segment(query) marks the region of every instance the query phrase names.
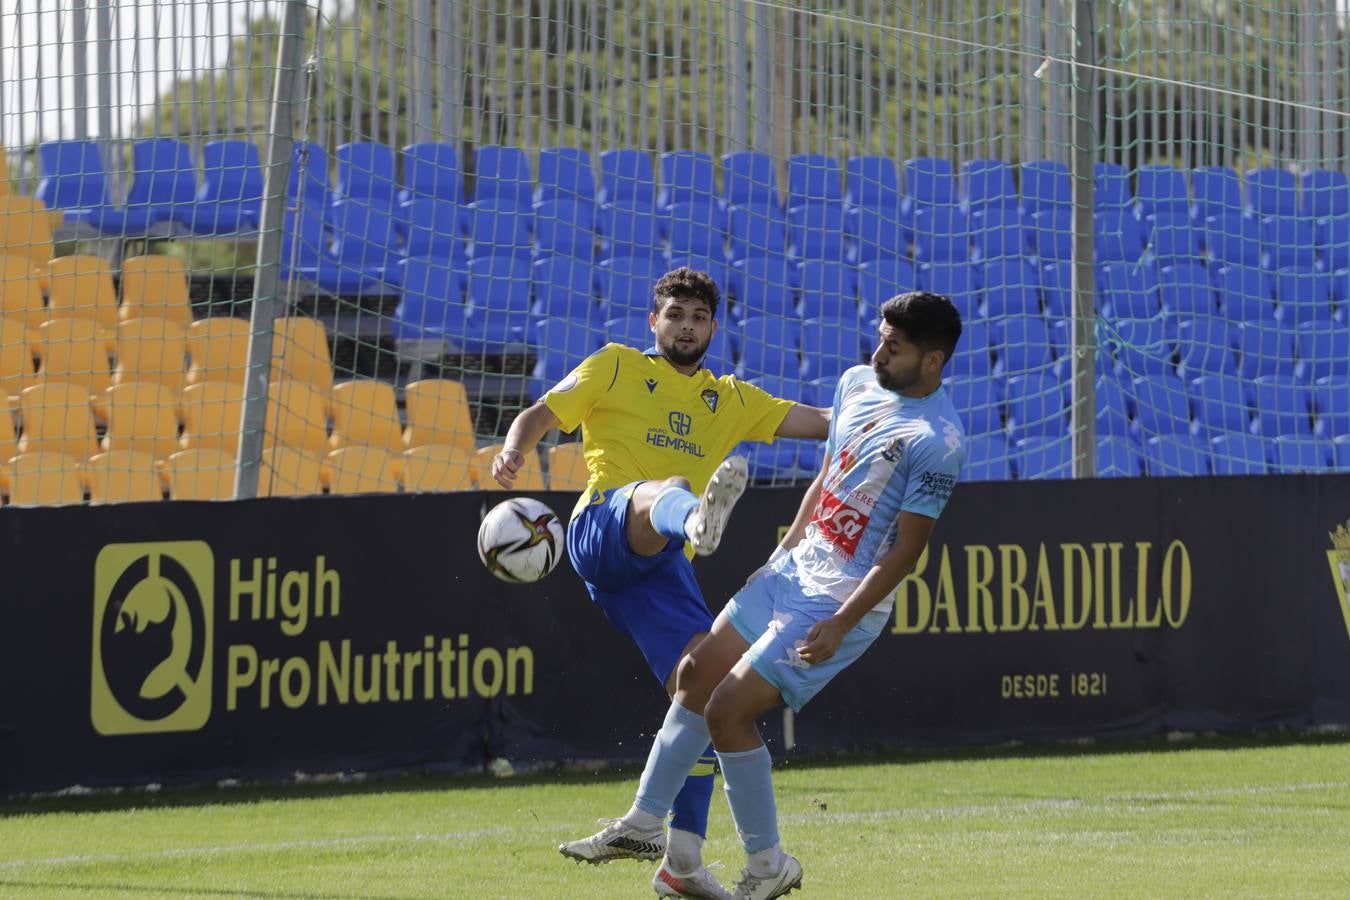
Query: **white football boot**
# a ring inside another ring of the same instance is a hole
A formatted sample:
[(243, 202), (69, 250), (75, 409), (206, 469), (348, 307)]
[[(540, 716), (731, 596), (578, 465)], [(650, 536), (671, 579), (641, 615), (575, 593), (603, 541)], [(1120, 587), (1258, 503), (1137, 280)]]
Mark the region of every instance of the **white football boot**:
[(600, 819), (600, 823), (606, 825), (601, 831), (584, 839), (560, 844), (558, 849), (561, 854), (578, 862), (597, 864), (620, 859), (633, 859), (653, 861), (663, 858), (666, 845), (664, 829), (661, 825), (651, 832), (642, 832), (625, 825), (621, 819)]
[(698, 506), (689, 516), (685, 524), (686, 533), (696, 553), (701, 556), (708, 556), (716, 550), (735, 504), (744, 492), (748, 483), (748, 462), (744, 456), (734, 455), (724, 460), (718, 467), (705, 489)]
[(735, 900), (768, 900), (783, 896), (801, 886), (803, 871), (800, 862), (793, 856), (784, 854), (784, 862), (779, 872), (775, 875), (764, 877), (752, 876), (748, 870), (743, 870), (741, 880), (737, 883), (734, 895)]
[(661, 897), (700, 898), (704, 900), (734, 900), (733, 895), (723, 887), (709, 869), (715, 867), (720, 867), (721, 863), (715, 863), (711, 866), (702, 866), (692, 874), (685, 875), (677, 874), (667, 857), (662, 862), (653, 880), (653, 887), (657, 895)]

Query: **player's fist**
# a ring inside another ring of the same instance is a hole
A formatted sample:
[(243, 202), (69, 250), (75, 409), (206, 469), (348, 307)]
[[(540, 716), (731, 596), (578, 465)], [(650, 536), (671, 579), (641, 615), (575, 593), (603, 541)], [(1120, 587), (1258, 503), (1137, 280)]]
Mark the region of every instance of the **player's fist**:
[(825, 662), (835, 655), (848, 629), (840, 622), (832, 617), (815, 623), (808, 632), (805, 640), (798, 643), (797, 650), (801, 659), (808, 664), (817, 664)]
[(517, 474), (524, 460), (520, 451), (506, 447), (494, 456), (491, 469), (491, 474), (495, 481), (504, 488), (510, 489), (513, 485)]

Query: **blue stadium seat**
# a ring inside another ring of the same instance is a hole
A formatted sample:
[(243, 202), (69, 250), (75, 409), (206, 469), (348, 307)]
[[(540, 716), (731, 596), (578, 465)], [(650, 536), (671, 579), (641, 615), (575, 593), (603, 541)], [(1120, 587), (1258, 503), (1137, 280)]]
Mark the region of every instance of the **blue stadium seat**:
[(929, 263), (923, 265), (917, 270), (919, 285), (922, 289), (943, 295), (952, 301), (962, 316), (963, 321), (979, 317), (983, 314), (980, 308), (980, 295), (975, 281), (976, 269), (974, 265), (966, 262), (954, 263)]
[(132, 146), (132, 178), (124, 207), (106, 206), (89, 210), (84, 220), (105, 235), (126, 237), (146, 234), (154, 225), (171, 220), (178, 207), (189, 208), (197, 192), (196, 168), (190, 148), (181, 141), (165, 138), (138, 140)]
[(288, 200), (292, 200), (317, 212), (324, 213), (329, 201), (329, 168), (327, 154), (322, 145), (311, 142), (296, 141), (293, 145), (292, 165), (288, 185)]
[(1247, 199), (1250, 208), (1257, 216), (1291, 216), (1296, 214), (1298, 209), (1296, 180), (1293, 173), (1282, 169), (1262, 168), (1248, 171), (1245, 175)]
[(1021, 212), (1014, 206), (986, 206), (982, 211), (971, 216), (969, 220), (970, 239), (977, 259), (987, 260), (1005, 258), (1021, 258), (1030, 252), (1029, 233)]
[(1350, 391), (1346, 390), (1345, 380), (1341, 378), (1324, 378), (1312, 384), (1312, 396), (1316, 421), (1314, 431), (1317, 436), (1327, 439), (1350, 437)]
[(196, 234), (205, 236), (230, 234), (249, 231), (258, 228), (264, 184), (258, 146), (249, 140), (230, 140), (210, 141), (203, 145), (204, 179), (192, 202), (174, 206), (173, 219)]
[(859, 207), (848, 212), (845, 217), (845, 231), (852, 244), (849, 256), (850, 261), (860, 264), (880, 259), (902, 259), (908, 256), (910, 243), (913, 239), (913, 226), (912, 217), (904, 213), (897, 207)]
[(402, 295), (393, 317), (393, 333), (396, 338), (403, 341), (445, 338), (459, 333), (462, 329), (467, 313), (464, 297), (464, 280), (451, 269), (448, 260), (414, 257), (406, 260), (402, 286)]
[(838, 375), (863, 361), (862, 335), (855, 323), (833, 320), (816, 319), (804, 321), (802, 333), (802, 369), (804, 378), (811, 379)]
[(1095, 449), (1096, 453), (1095, 468), (1097, 477), (1111, 478), (1116, 477), (1132, 478), (1140, 476), (1143, 471), (1143, 457), (1133, 442), (1127, 437), (1112, 435), (1103, 435), (1099, 433)]
[(974, 159), (965, 161), (961, 164), (960, 199), (967, 212), (972, 215), (988, 209), (1017, 209), (1019, 200), (1011, 166), (1002, 160), (992, 159)]
[(601, 306), (610, 318), (631, 314), (639, 314), (646, 316), (652, 307), (654, 286), (664, 272), (665, 266), (650, 257), (616, 257), (601, 262), (595, 269), (596, 291), (601, 301)]
[(1295, 333), (1291, 328), (1257, 322), (1246, 322), (1238, 324), (1239, 373), (1242, 378), (1250, 380), (1263, 375), (1293, 375), (1295, 366)]
[(1333, 318), (1332, 295), (1332, 277), (1330, 273), (1309, 269), (1284, 268), (1275, 273), (1276, 316), (1285, 328), (1295, 328), (1311, 322), (1330, 327)]
[(1146, 220), (1161, 214), (1171, 213), (1185, 216), (1189, 214), (1190, 202), (1185, 170), (1164, 164), (1146, 164), (1139, 167), (1136, 174), (1136, 202), (1141, 215)]
[(1185, 434), (1191, 432), (1191, 417), (1185, 383), (1176, 375), (1153, 374), (1134, 378), (1129, 387), (1136, 413), (1135, 422), (1144, 439), (1156, 435)]
[(1193, 476), (1210, 474), (1210, 455), (1208, 443), (1201, 437), (1188, 434), (1164, 434), (1149, 438), (1144, 445), (1144, 460), (1146, 472), (1150, 477), (1169, 476)]
[(1176, 350), (1177, 326), (1173, 317), (1160, 313), (1148, 318), (1122, 318), (1109, 320), (1105, 344), (1112, 349), (1116, 360), (1121, 369), (1131, 377), (1144, 375), (1171, 376), (1175, 375), (1173, 359)]
[[(1072, 278), (1072, 263), (1067, 260), (1045, 264), (1039, 269), (1040, 283), (1045, 315), (1052, 321), (1070, 319), (1073, 309)], [(1103, 303), (1101, 274), (1095, 274), (1096, 304), (1100, 310)]]
[(731, 347), (731, 339), (725, 330), (718, 329), (710, 339), (709, 345), (701, 362), (702, 367), (709, 369), (716, 375), (731, 374), (735, 369)]
[(596, 222), (596, 233), (601, 238), (600, 259), (619, 257), (643, 257), (658, 260), (663, 254), (660, 240), (657, 214), (652, 206), (632, 207), (618, 203), (603, 206), (599, 209)]
[(1205, 241), (1207, 253), (1214, 261), (1224, 264), (1239, 264), (1256, 267), (1262, 262), (1262, 237), (1260, 220), (1252, 216), (1233, 213), (1225, 213), (1206, 220)]
[(593, 203), (581, 202), (571, 199), (554, 199), (535, 203), (533, 211), (533, 228), (536, 250), (542, 256), (557, 254), (579, 258), (589, 261), (594, 254), (596, 240), (595, 227), (595, 207)]
[(402, 261), (402, 244), (392, 216), (387, 207), (382, 208), (354, 200), (343, 200), (333, 206), (329, 213), (332, 229), (332, 252), (337, 265), (345, 270), (362, 273), (374, 281), (384, 281), (389, 270)]
[(1068, 166), (1060, 162), (1040, 160), (1022, 162), (1020, 169), (1021, 205), (1027, 216), (1034, 216), (1044, 212), (1069, 211), (1072, 201), (1072, 188)]
[(536, 260), (532, 266), (532, 275), (535, 315), (565, 319), (584, 324), (591, 322), (598, 310), (594, 292), (595, 273), (590, 261), (564, 256), (553, 256)]
[(1266, 440), (1259, 436), (1247, 433), (1231, 433), (1213, 437), (1210, 441), (1210, 455), (1213, 475), (1253, 475), (1266, 474), (1269, 470)]
[(547, 318), (534, 323), (529, 332), (530, 343), (536, 349), (536, 362), (531, 374), (534, 384), (531, 391), (532, 396), (537, 398), (562, 379), (590, 354), (599, 348), (597, 334), (586, 323), (565, 318)]
[(1013, 464), (1019, 480), (1036, 480), (1067, 479), (1072, 477), (1073, 471), (1072, 440), (1066, 433), (1058, 436), (1037, 436), (1027, 437), (1015, 442), (1013, 454)]
[(334, 200), (358, 200), (379, 209), (391, 209), (394, 205), (397, 188), (395, 151), (391, 146), (376, 142), (350, 142), (339, 145), (335, 150), (336, 176), (334, 187)]
[(640, 350), (645, 350), (653, 346), (655, 342), (647, 315), (632, 314), (609, 319), (604, 322), (603, 330), (606, 341), (624, 344)]
[(1186, 262), (1198, 265), (1203, 253), (1202, 247), (1205, 235), (1204, 230), (1195, 224), (1187, 214), (1170, 210), (1158, 214), (1154, 217), (1146, 251), (1161, 265)]
[(984, 312), (991, 318), (1008, 314), (1040, 315), (1040, 277), (1034, 266), (1023, 256), (987, 261), (981, 268), (985, 299)]
[(1318, 244), (1318, 233), (1316, 221), (1310, 217), (1294, 215), (1277, 215), (1264, 218), (1261, 224), (1262, 242), (1268, 268), (1277, 269), (1287, 267), (1312, 268), (1315, 263), (1316, 251)]
[(1272, 442), (1273, 471), (1280, 473), (1320, 473), (1331, 470), (1331, 445), (1321, 439), (1299, 435), (1279, 435)]
[(796, 280), (799, 290), (799, 313), (802, 318), (827, 318), (856, 320), (859, 315), (857, 300), (857, 272), (854, 267), (841, 262), (821, 260), (807, 260), (797, 265)]
[(1275, 312), (1272, 281), (1270, 274), (1256, 266), (1233, 263), (1219, 267), (1213, 274), (1222, 315), (1234, 324), (1246, 321), (1274, 322)]
[(794, 264), (785, 256), (755, 256), (736, 262), (732, 267), (731, 282), (736, 301), (735, 318), (740, 319), (758, 315), (792, 316), (797, 312), (794, 297), (796, 292), (794, 283), (796, 275)]
[(340, 210), (344, 235), (339, 241), (333, 242), (319, 208), (302, 207), (285, 213), (282, 225), (282, 253), (279, 275), (283, 281), (301, 279), (312, 283), (326, 293), (341, 295), (357, 295), (386, 292), (384, 279), (398, 252), (392, 222), (359, 203)]
[(1350, 180), (1344, 171), (1330, 169), (1305, 170), (1300, 177), (1302, 202), (1301, 213), (1319, 219), (1350, 213)]
[(1098, 162), (1094, 164), (1094, 205), (1098, 214), (1104, 211), (1123, 212), (1134, 204), (1130, 186), (1129, 174), (1122, 166), (1116, 163)]
[(891, 158), (883, 156), (855, 156), (848, 159), (845, 165), (846, 177), (845, 205), (849, 207), (866, 207), (874, 209), (898, 210), (901, 204), (898, 168)]
[(677, 150), (662, 153), (660, 159), (661, 177), (662, 181), (657, 200), (658, 209), (669, 209), (678, 204), (690, 203), (716, 205), (718, 201), (714, 170), (714, 162), (710, 154), (701, 151)]
[(1178, 340), (1177, 344), (1180, 374), (1187, 379), (1210, 373), (1237, 376), (1236, 349), (1236, 337), (1233, 325), (1225, 319), (1211, 316), (1180, 319), (1178, 323)]
[(1032, 216), (1030, 229), (1035, 255), (1044, 262), (1067, 261), (1071, 259), (1073, 246), (1072, 211), (1066, 208), (1048, 208)]
[(427, 196), (419, 196), (400, 208), (401, 223), (404, 233), (404, 254), (409, 257), (425, 256), (467, 261), (467, 251), (459, 232), (464, 213), (454, 201)]
[(1096, 261), (1100, 263), (1113, 262), (1133, 262), (1139, 259), (1144, 249), (1144, 234), (1139, 223), (1130, 212), (1099, 208), (1094, 217), (1094, 248)]
[(1346, 434), (1336, 439), (1333, 443), (1333, 465), (1336, 470), (1342, 472), (1350, 472), (1350, 434)]
[(1217, 312), (1217, 300), (1208, 269), (1200, 262), (1176, 262), (1171, 265), (1163, 265), (1158, 272), (1158, 296), (1164, 311), (1182, 318), (1214, 316)]
[(494, 202), (501, 208), (513, 207), (523, 210), (530, 208), (533, 194), (533, 185), (528, 158), (523, 148), (501, 145), (485, 145), (477, 148), (474, 153), (475, 172), (474, 203)]
[(1055, 438), (1068, 436), (1068, 420), (1065, 385), (1055, 376), (1047, 371), (1015, 375), (1008, 379), (1006, 387), (1007, 434), (1013, 446), (1026, 437), (1042, 437)]
[(732, 206), (728, 208), (728, 236), (730, 257), (734, 262), (754, 256), (781, 256), (786, 254), (788, 244), (787, 231), (788, 227), (785, 215), (775, 206), (762, 204), (753, 206)]
[(838, 261), (844, 259), (844, 211), (841, 203), (835, 202), (813, 202), (795, 206), (788, 211), (788, 241), (793, 257), (805, 260), (825, 260)]
[(1190, 211), (1192, 219), (1202, 226), (1210, 217), (1241, 214), (1244, 204), (1240, 179), (1236, 171), (1227, 166), (1199, 166), (1192, 169), (1190, 177), (1193, 199)]
[[(1350, 265), (1350, 213), (1336, 213), (1323, 220), (1319, 226), (1318, 239), (1319, 252), (1323, 258), (1327, 268), (1342, 274)], [(1337, 299), (1343, 302), (1349, 299), (1344, 291), (1337, 293)]]
[(823, 154), (802, 153), (790, 156), (788, 162), (788, 197), (786, 207), (790, 209), (808, 203), (820, 203), (843, 205), (843, 183), (838, 161), (833, 157)]
[(1001, 434), (973, 435), (967, 439), (965, 447), (966, 452), (963, 468), (960, 474), (960, 480), (964, 482), (995, 481), (1005, 481), (1013, 479), (1009, 460), (1011, 455), (1005, 436)]
[(738, 151), (725, 154), (721, 157), (723, 184), (723, 195), (726, 206), (765, 206), (782, 209), (774, 159), (767, 154), (755, 151)]
[(904, 206), (915, 210), (930, 207), (956, 204), (958, 199), (956, 179), (951, 161), (944, 158), (917, 157), (906, 160), (903, 167), (906, 196), (901, 200)]
[(1299, 384), (1291, 375), (1269, 375), (1256, 378), (1251, 386), (1257, 433), (1270, 437), (1281, 435), (1311, 436), (1313, 432), (1312, 411), (1312, 394), (1307, 386)]
[(1098, 377), (1094, 385), (1094, 402), (1096, 410), (1096, 429), (1098, 436), (1126, 437), (1130, 435), (1131, 422), (1127, 396), (1119, 380), (1114, 375), (1106, 374)]
[(995, 347), (997, 358), (995, 372), (1007, 377), (1048, 368), (1053, 360), (1053, 346), (1046, 321), (1038, 315), (1010, 315), (994, 320), (998, 341)]
[(467, 287), (468, 313), (466, 317), (462, 339), (467, 352), (499, 352), (503, 344), (525, 340), (531, 309), (531, 272), (529, 260), (514, 256), (474, 258), (469, 264)]
[(1002, 432), (1004, 428), (1001, 402), (992, 379), (987, 377), (973, 378), (956, 376), (943, 379), (943, 385), (959, 415), (968, 436)]
[(936, 206), (919, 207), (915, 214), (913, 226), (914, 230), (915, 259), (924, 262), (961, 262), (969, 258), (970, 230), (967, 217), (957, 206)]
[(590, 156), (586, 150), (578, 147), (547, 147), (539, 150), (538, 165), (538, 183), (533, 195), (534, 203), (563, 200), (572, 201), (578, 208), (594, 206), (597, 191)]
[(960, 377), (976, 379), (989, 379), (993, 371), (992, 355), (994, 350), (993, 339), (989, 322), (983, 319), (973, 319), (963, 322), (962, 334), (952, 359), (947, 363), (944, 373), (947, 377)]
[(917, 289), (919, 281), (917, 272), (908, 260), (885, 258), (864, 263), (857, 267), (858, 295), (862, 317), (867, 318), (876, 314), (881, 304), (896, 295)]
[(1226, 433), (1246, 433), (1251, 425), (1250, 402), (1246, 382), (1233, 374), (1214, 373), (1201, 375), (1190, 380), (1188, 390), (1195, 419), (1201, 433), (1214, 437)]
[(426, 197), (448, 200), (462, 207), (466, 202), (461, 168), (457, 150), (452, 144), (430, 142), (409, 144), (403, 147), (403, 186), (398, 196), (399, 203), (406, 203), (418, 198)]
[(98, 144), (91, 140), (59, 140), (40, 143), (37, 151), (39, 180), (34, 195), (50, 209), (64, 210), (68, 221), (84, 221), (89, 214), (85, 211), (100, 209), (109, 206), (106, 165)]
[(1150, 318), (1156, 315), (1161, 308), (1158, 271), (1150, 261), (1135, 264), (1119, 262), (1100, 266), (1097, 270), (1097, 287), (1103, 312), (1114, 318)]
[(468, 222), (472, 257), (507, 256), (529, 256), (531, 249), (530, 228), (533, 223), (533, 212), (528, 206), (518, 206), (512, 200), (501, 199), (496, 201), (481, 201), (471, 204), (465, 212)]
[(839, 375), (831, 375), (803, 381), (805, 388), (803, 402), (807, 402), (820, 407), (829, 407), (833, 405), (839, 381)]
[[(821, 442), (779, 438), (771, 444), (748, 442), (741, 445), (739, 452), (745, 453), (748, 459), (752, 479), (760, 481), (811, 478), (819, 468), (816, 462), (816, 451), (823, 446)], [(761, 376), (749, 382), (773, 396), (798, 402), (808, 402), (806, 384), (795, 378), (781, 378), (773, 376)]]
[(601, 179), (596, 201), (603, 205), (618, 203), (628, 206), (654, 207), (656, 202), (655, 179), (651, 155), (643, 150), (625, 148), (601, 152)]
[(739, 374), (746, 379), (756, 379), (766, 376), (797, 379), (801, 368), (799, 357), (801, 338), (801, 327), (796, 321), (780, 316), (753, 316), (744, 320), (738, 327), (740, 352)]
[(669, 207), (667, 226), (670, 253), (673, 257), (688, 254), (706, 256), (716, 259), (725, 257), (725, 213), (712, 201), (678, 202)]

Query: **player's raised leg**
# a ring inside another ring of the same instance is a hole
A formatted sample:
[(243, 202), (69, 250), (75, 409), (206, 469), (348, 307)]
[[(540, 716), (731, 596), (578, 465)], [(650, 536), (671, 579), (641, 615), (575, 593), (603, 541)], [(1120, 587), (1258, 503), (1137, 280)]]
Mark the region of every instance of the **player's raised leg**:
[(748, 463), (744, 457), (734, 455), (721, 462), (700, 498), (692, 493), (688, 480), (676, 477), (642, 484), (633, 492), (626, 523), (626, 532), (631, 550), (641, 555), (652, 555), (664, 549), (667, 541), (690, 542), (698, 555), (708, 555), (716, 550), (734, 507), (748, 485)]

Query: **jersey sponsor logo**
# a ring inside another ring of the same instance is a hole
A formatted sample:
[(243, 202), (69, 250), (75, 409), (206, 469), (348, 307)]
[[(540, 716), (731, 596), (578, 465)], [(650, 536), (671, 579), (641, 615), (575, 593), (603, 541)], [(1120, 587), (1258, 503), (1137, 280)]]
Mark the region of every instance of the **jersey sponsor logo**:
[(929, 496), (945, 503), (949, 499), (955, 484), (955, 477), (947, 473), (929, 471), (923, 473), (917, 492), (918, 496)]
[(692, 417), (689, 415), (680, 411), (671, 411), (668, 416), (668, 424), (671, 431), (680, 436), (687, 436), (690, 432), (692, 428)]
[(575, 387), (578, 382), (578, 376), (574, 373), (569, 373), (552, 388), (551, 392), (556, 393), (561, 393), (569, 391)]
[(649, 392), (649, 393), (653, 393), (658, 384), (658, 380), (651, 378), (645, 379), (645, 384)]
[(700, 396), (711, 412), (715, 413), (718, 406), (719, 396), (716, 390), (712, 389), (705, 389)]
[(829, 543), (847, 558), (851, 559), (855, 554), (861, 537), (870, 519), (870, 514), (851, 505), (829, 491), (822, 489), (812, 520)]

